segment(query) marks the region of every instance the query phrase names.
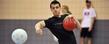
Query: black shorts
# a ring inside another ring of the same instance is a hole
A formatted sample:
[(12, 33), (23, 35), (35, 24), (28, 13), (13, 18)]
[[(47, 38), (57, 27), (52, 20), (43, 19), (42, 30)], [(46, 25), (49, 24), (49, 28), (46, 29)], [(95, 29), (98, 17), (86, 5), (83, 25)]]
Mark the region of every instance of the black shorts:
[(92, 31), (89, 32), (88, 29), (90, 28), (82, 28), (81, 35), (80, 36), (84, 38), (86, 37), (91, 38), (92, 38)]

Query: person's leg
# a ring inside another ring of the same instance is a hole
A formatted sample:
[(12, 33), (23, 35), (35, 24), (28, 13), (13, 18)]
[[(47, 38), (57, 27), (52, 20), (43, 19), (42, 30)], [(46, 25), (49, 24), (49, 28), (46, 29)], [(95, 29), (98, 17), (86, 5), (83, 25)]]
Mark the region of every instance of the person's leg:
[(82, 37), (80, 37), (80, 44), (84, 44), (84, 38)]
[(88, 33), (88, 44), (92, 44), (92, 31), (91, 31), (89, 32)]
[(80, 44), (84, 44), (86, 33), (85, 34), (85, 29), (83, 27), (80, 33)]
[(81, 44), (85, 44), (86, 43), (87, 44), (88, 32), (88, 27), (84, 28), (82, 28), (81, 35), (81, 39), (80, 37), (81, 41), (80, 39), (81, 43)]
[(92, 39), (90, 38), (88, 38), (88, 44), (92, 44)]

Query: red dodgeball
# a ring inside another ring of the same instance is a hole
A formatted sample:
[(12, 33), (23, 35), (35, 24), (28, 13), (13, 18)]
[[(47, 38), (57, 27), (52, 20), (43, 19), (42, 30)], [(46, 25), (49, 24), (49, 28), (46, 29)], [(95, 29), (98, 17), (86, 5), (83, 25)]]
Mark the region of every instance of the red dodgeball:
[(73, 17), (69, 17), (71, 18), (64, 19), (63, 24), (64, 29), (68, 31), (73, 31), (74, 28), (76, 28), (76, 22), (74, 18)]

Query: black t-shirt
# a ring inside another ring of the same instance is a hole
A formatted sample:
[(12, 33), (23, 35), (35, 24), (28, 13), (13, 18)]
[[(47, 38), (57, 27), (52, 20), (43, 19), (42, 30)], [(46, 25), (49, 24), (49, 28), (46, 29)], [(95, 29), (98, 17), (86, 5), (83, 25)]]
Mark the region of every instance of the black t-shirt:
[(44, 27), (46, 27), (58, 38), (59, 42), (59, 44), (76, 44), (75, 36), (74, 35), (73, 31), (66, 31), (63, 27), (63, 21), (66, 16), (68, 16), (66, 13), (65, 15), (61, 15), (61, 17), (54, 17), (54, 16), (46, 20), (44, 20), (46, 26)]

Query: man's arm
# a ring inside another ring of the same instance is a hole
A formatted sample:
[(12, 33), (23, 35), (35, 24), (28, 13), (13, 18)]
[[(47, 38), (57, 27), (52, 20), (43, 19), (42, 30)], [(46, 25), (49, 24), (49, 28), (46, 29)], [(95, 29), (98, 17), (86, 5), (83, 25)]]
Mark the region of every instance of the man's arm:
[(96, 13), (94, 9), (93, 8), (91, 15), (91, 20), (89, 30), (90, 32), (92, 30), (94, 23), (96, 19)]
[(76, 22), (78, 30), (79, 29), (81, 29), (81, 26), (78, 20), (74, 17), (74, 18)]
[(91, 31), (93, 27), (93, 25), (95, 21), (95, 19), (97, 18), (93, 17), (92, 16), (91, 20), (90, 24), (91, 22), (89, 29), (89, 31)]
[(42, 35), (43, 33), (43, 29), (45, 26), (45, 22), (43, 21), (38, 22), (35, 26), (36, 32), (36, 33)]

